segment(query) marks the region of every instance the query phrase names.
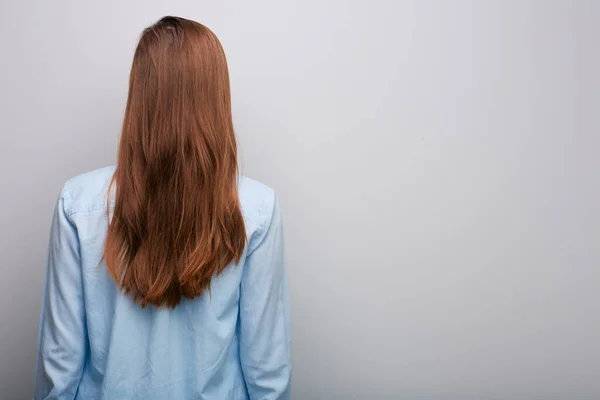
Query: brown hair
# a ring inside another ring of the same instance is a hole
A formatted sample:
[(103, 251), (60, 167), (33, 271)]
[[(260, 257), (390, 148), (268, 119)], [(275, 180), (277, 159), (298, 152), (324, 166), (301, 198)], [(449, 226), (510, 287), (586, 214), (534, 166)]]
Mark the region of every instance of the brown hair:
[(232, 120), (229, 78), (225, 54), (215, 34), (197, 22), (175, 17), (165, 17), (144, 31), (136, 48), (130, 76), (128, 97), (119, 148), (117, 168), (110, 185), (115, 187), (115, 201), (105, 243), (105, 259), (109, 273), (123, 291), (144, 307), (148, 305), (175, 307), (182, 299), (200, 296), (210, 287), (211, 278), (220, 273), (232, 262), (239, 262), (246, 244), (246, 235), (237, 190), (237, 152)]

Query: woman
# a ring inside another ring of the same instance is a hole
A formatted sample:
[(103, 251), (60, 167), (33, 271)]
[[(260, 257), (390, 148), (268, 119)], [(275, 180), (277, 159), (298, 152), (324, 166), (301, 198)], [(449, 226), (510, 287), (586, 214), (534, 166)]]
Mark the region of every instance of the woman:
[(116, 167), (108, 167), (78, 176), (66, 182), (59, 198), (52, 223), (40, 327), (34, 399), (286, 399), (290, 397), (291, 347), (287, 279), (284, 265), (281, 215), (274, 191), (255, 181), (237, 176), (237, 153), (232, 121), (229, 82), (226, 59), (217, 37), (200, 23), (175, 17), (166, 17), (144, 31), (135, 52), (130, 78), (128, 98)]

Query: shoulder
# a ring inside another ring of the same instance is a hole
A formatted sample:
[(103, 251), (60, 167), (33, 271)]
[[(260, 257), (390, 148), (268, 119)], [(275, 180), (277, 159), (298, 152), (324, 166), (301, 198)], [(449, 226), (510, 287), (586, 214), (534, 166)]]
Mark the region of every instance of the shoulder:
[(88, 211), (105, 208), (107, 201), (107, 190), (113, 175), (116, 167), (114, 165), (97, 169), (72, 177), (64, 184), (61, 196), (62, 196), (65, 204), (65, 211), (69, 214), (84, 211)]
[(265, 221), (272, 213), (275, 203), (275, 193), (273, 189), (258, 181), (245, 177), (240, 177), (238, 191), (243, 214), (245, 219), (252, 223), (258, 223), (259, 225), (263, 225)]
[(253, 238), (262, 235), (269, 226), (277, 205), (276, 195), (274, 190), (261, 182), (245, 177), (240, 177), (238, 190), (242, 211), (247, 228), (249, 242)]

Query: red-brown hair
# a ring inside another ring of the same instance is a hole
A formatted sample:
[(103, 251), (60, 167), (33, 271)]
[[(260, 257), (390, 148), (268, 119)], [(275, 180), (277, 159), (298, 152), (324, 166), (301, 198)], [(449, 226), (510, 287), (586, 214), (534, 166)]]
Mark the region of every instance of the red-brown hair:
[(115, 199), (105, 243), (105, 259), (109, 273), (123, 291), (144, 307), (149, 304), (174, 308), (182, 299), (200, 296), (210, 287), (211, 278), (220, 273), (232, 262), (239, 262), (246, 244), (246, 235), (237, 190), (237, 152), (232, 119), (229, 79), (225, 54), (215, 34), (197, 22), (175, 17), (165, 17), (144, 31), (136, 49), (131, 70), (127, 103), (119, 147), (117, 167), (111, 183)]

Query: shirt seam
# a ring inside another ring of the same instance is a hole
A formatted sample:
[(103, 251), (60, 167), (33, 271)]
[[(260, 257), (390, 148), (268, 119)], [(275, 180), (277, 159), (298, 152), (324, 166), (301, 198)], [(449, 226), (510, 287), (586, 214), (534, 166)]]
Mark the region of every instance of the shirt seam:
[[(98, 206), (93, 206), (85, 208), (81, 208), (73, 210), (69, 210), (71, 211), (66, 214), (69, 216), (73, 216), (74, 214), (81, 213), (96, 211), (104, 209), (108, 208), (107, 207), (106, 205), (100, 205)], [(113, 207), (112, 203), (111, 205), (111, 209)]]
[(273, 218), (273, 214), (275, 211), (276, 203), (275, 192), (272, 193), (273, 205), (272, 209), (270, 214), (268, 208), (267, 200), (265, 198), (261, 205), (261, 221), (259, 229), (257, 233), (257, 242), (253, 249), (249, 250), (248, 257), (250, 257), (259, 246), (263, 243), (266, 238), (267, 231), (269, 230), (272, 223)]

